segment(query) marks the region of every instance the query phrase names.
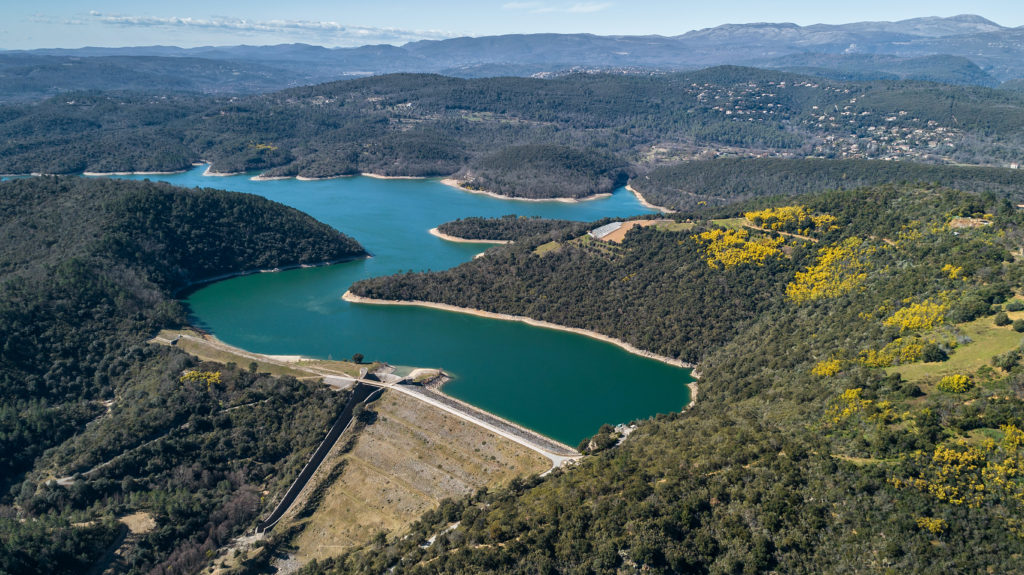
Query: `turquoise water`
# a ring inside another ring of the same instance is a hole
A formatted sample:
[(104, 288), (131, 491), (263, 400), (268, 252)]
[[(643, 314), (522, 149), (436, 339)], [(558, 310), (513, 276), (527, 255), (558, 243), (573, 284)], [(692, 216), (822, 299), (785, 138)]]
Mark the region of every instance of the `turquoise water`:
[(362, 177), (317, 181), (284, 180), (253, 182), (247, 176), (205, 177), (201, 167), (187, 173), (163, 176), (134, 176), (190, 187), (211, 187), (252, 193), (295, 207), (357, 239), (374, 257), (327, 267), (251, 275), (214, 283), (192, 293), (187, 300), (196, 323), (230, 344), (261, 353), (343, 359), (355, 353), (397, 365), (439, 367), (455, 376), (445, 388), (446, 393), (574, 446), (604, 423), (619, 423), (681, 409), (688, 401), (689, 371), (627, 353), (612, 345), (579, 335), (522, 324), (424, 308), (351, 304), (339, 297), (358, 279), (403, 271), (442, 270), (465, 262), (488, 246), (447, 242), (430, 235), (428, 229), (459, 217), (516, 214), (585, 221), (652, 212), (622, 189), (608, 198), (577, 203), (513, 201), (462, 192), (433, 180), (384, 180)]

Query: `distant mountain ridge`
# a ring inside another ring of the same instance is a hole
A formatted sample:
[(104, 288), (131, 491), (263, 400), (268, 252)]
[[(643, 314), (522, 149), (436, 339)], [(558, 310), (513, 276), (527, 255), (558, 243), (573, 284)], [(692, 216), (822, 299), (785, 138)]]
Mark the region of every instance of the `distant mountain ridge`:
[[(617, 70), (635, 72), (688, 70), (726, 64), (779, 69), (839, 78), (900, 78), (993, 87), (1024, 76), (1024, 27), (1009, 28), (973, 14), (945, 18), (928, 17), (892, 22), (858, 22), (840, 25), (776, 23), (728, 24), (672, 36), (600, 36), (589, 34), (521, 34), (415, 41), (402, 46), (378, 45), (334, 49), (304, 44), (265, 46), (146, 47), (59, 49), (0, 52), (0, 100), (32, 99), (74, 89), (137, 89), (137, 85), (209, 93), (256, 93), (350, 77), (400, 72), (429, 72), (463, 77), (540, 75), (575, 70)], [(144, 81), (130, 77), (135, 67), (153, 75)], [(82, 78), (67, 74), (68, 68), (89, 66)]]

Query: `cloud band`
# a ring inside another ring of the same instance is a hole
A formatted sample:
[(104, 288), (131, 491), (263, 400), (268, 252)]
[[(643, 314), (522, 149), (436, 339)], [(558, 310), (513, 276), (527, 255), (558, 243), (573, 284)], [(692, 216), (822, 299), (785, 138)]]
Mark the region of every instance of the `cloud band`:
[(89, 20), (112, 26), (146, 28), (181, 29), (192, 29), (210, 31), (220, 30), (228, 33), (263, 34), (273, 34), (298, 37), (313, 35), (323, 39), (330, 39), (340, 43), (366, 44), (370, 42), (395, 43), (429, 39), (442, 39), (454, 37), (452, 33), (434, 30), (409, 30), (385, 27), (351, 26), (332, 21), (276, 20), (259, 21), (242, 18), (211, 18), (165, 17), (112, 15), (91, 11)]

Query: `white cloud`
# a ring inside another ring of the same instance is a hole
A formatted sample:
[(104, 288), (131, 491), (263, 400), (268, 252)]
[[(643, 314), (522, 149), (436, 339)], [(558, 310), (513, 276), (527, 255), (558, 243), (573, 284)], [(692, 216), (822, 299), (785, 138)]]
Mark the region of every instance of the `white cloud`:
[(396, 28), (355, 26), (332, 21), (272, 20), (261, 21), (242, 18), (219, 17), (207, 18), (112, 15), (91, 10), (89, 17), (90, 21), (112, 26), (139, 28), (182, 29), (213, 31), (251, 35), (256, 34), (287, 36), (302, 38), (310, 35), (339, 44), (360, 43), (401, 43), (425, 39), (442, 39), (454, 37), (452, 33), (435, 30), (408, 30)]
[(559, 4), (555, 5), (534, 1), (526, 2), (510, 2), (502, 5), (503, 10), (524, 11), (532, 13), (569, 13), (576, 14), (595, 13), (605, 10), (612, 6), (612, 2), (583, 2), (571, 4)]

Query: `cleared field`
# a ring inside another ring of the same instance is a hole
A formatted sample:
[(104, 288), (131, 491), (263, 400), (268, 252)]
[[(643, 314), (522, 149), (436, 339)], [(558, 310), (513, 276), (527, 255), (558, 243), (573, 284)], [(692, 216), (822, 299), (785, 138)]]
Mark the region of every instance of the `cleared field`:
[(669, 232), (679, 232), (692, 230), (695, 224), (691, 222), (677, 222), (667, 220), (656, 226), (658, 230)]
[[(394, 535), (400, 534), (425, 511), (436, 506), (444, 498), (464, 495), (485, 486), (493, 487), (506, 483), (515, 477), (546, 471), (551, 464), (538, 454), (481, 428), (400, 393), (386, 392), (370, 408), (377, 413), (377, 420), (362, 431), (350, 452), (338, 456), (332, 455), (322, 466), (321, 471), (344, 465), (342, 473), (325, 491), (321, 503), (310, 517), (297, 520), (286, 517), (278, 529), (284, 531), (292, 525), (304, 524), (304, 528), (294, 541), (296, 559), (302, 562), (338, 554), (349, 548), (369, 541), (382, 529)], [(323, 472), (320, 481), (329, 474)]]
[(744, 228), (747, 221), (745, 218), (739, 217), (741, 218), (716, 219), (710, 220), (714, 224), (726, 228), (726, 229), (739, 230)]
[[(992, 317), (983, 317), (971, 322), (957, 325), (961, 332), (971, 338), (971, 343), (957, 347), (945, 362), (917, 363), (888, 368), (887, 373), (900, 373), (905, 380), (920, 382), (930, 382), (952, 374), (972, 374), (984, 365), (989, 365), (992, 357), (1015, 349), (1021, 344), (1024, 334), (1013, 331), (1010, 326), (995, 326)], [(1009, 317), (1024, 316), (1024, 312), (1010, 312)]]
[(655, 225), (672, 223), (671, 220), (635, 220), (622, 223), (621, 227), (599, 239), (603, 241), (617, 243), (621, 243), (629, 230), (635, 227), (645, 227)]
[(541, 245), (534, 249), (533, 253), (537, 255), (542, 256), (546, 254), (557, 250), (561, 248), (561, 244), (556, 241), (552, 241)]

